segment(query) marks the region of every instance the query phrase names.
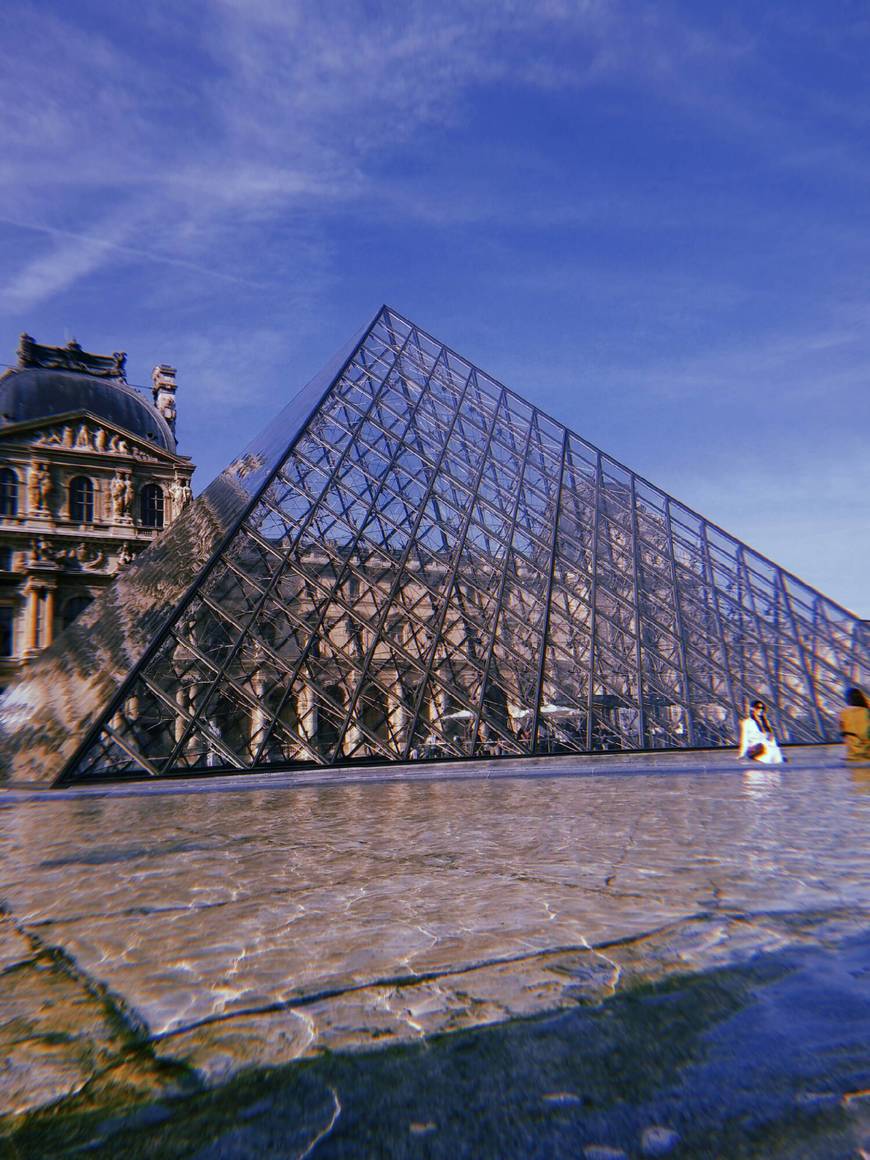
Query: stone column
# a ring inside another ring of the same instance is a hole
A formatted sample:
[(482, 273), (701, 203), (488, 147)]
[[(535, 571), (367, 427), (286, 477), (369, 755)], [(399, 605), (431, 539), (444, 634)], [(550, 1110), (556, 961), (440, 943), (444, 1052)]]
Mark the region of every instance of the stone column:
[(45, 638), (42, 646), (47, 647), (52, 643), (54, 636), (55, 596), (55, 589), (53, 585), (47, 586), (44, 590), (44, 614)]
[(357, 751), (363, 740), (362, 734), (357, 723), (357, 718), (356, 714), (360, 711), (358, 705), (354, 716), (349, 723), (345, 735), (343, 743), (343, 755), (350, 756)]
[(27, 602), (25, 625), (25, 632), (24, 649), (25, 653), (32, 653), (38, 651), (38, 612), (39, 590), (28, 583), (25, 591)]
[(449, 697), (447, 691), (441, 686), (436, 686), (435, 693), (430, 704), (430, 721), (437, 722), (446, 714), (449, 701)]
[[(390, 738), (397, 738), (397, 743), (400, 748), (407, 742), (406, 732), (407, 724), (407, 715), (405, 706), (399, 697), (390, 694), (387, 703), (387, 713)], [(400, 688), (397, 676), (394, 680), (396, 687)]]
[[(252, 690), (257, 700), (257, 706), (251, 710), (250, 743), (253, 756), (263, 739), (267, 725), (267, 716), (264, 710), (262, 700), (264, 693), (264, 681), (262, 672), (258, 668), (251, 680)], [(257, 649), (257, 661), (261, 659)]]
[(186, 718), (183, 714), (188, 710), (188, 697), (186, 688), (180, 684), (175, 693), (175, 703), (182, 711), (175, 715), (173, 736), (176, 744), (182, 740), (187, 724)]
[(298, 698), (299, 734), (310, 743), (314, 741), (317, 731), (317, 710), (314, 692), (310, 685), (305, 684), (301, 687)]

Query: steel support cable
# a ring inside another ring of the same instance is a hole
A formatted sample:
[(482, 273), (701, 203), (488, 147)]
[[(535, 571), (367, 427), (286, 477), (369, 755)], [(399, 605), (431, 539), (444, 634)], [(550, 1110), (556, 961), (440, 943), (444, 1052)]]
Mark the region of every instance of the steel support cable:
[[(782, 735), (782, 723), (777, 693), (778, 688), (770, 661), (761, 617), (757, 609), (751, 575), (745, 560), (744, 548), (741, 544), (737, 550), (738, 564), (748, 596), (748, 609), (758, 649), (761, 655), (763, 671), (766, 675), (772, 698), (776, 699), (777, 703), (773, 714), (775, 730)], [(746, 646), (746, 635), (742, 632), (741, 643), (745, 664)]]
[(632, 473), (630, 480), (630, 519), (632, 543), (632, 578), (635, 624), (635, 651), (639, 740), (641, 750), (645, 747), (646, 734), (645, 723), (642, 631), (644, 619), (642, 615), (640, 600), (639, 569), (639, 541), (637, 519), (637, 502), (635, 477)]
[(597, 648), (596, 634), (597, 628), (598, 551), (599, 543), (600, 507), (602, 500), (602, 457), (600, 451), (596, 452), (593, 523), (592, 534), (592, 545), (590, 602), (589, 663), (587, 698), (587, 723), (586, 730), (587, 750), (592, 752), (595, 676), (595, 668)]
[[(502, 607), (512, 549), (513, 538), (523, 487), (530, 443), (536, 413), (533, 408), (528, 421), (528, 429), (524, 442), (522, 456), (516, 453), (521, 465), (516, 495), (512, 503), (512, 508), (506, 537), (505, 552), (496, 598), (496, 610), (491, 630), (488, 635), (486, 649), (486, 659), (481, 681), (481, 697), (471, 731), (475, 739), (475, 748), (479, 734), (480, 722), (492, 665), (495, 642), (502, 616)], [(502, 409), (500, 400), (499, 411)]]
[(356, 355), (373, 333), (384, 312), (382, 308), (375, 316), (313, 408), (305, 422), (300, 424), (289, 446), (277, 464), (251, 496), (250, 500), (238, 519), (234, 521), (221, 538), (204, 565), (177, 602), (165, 621), (154, 634), (152, 641), (111, 698), (105, 711), (96, 718), (60, 775), (57, 784), (63, 784), (72, 778), (76, 767), (99, 737), (104, 723), (110, 721), (128, 697), (137, 680), (168, 637), (173, 625), (194, 599), (198, 591), (220, 559), (225, 549), (256, 507), (278, 471), (288, 457), (336, 382), (340, 381)]
[(668, 559), (670, 572), (674, 612), (681, 672), (684, 690), (684, 708), (686, 720), (687, 741), (690, 746), (695, 744), (695, 723), (691, 695), (691, 688), (689, 676), (687, 642), (683, 623), (681, 598), (674, 547), (671, 517), (671, 501), (669, 496), (665, 498), (664, 509)]
[[(336, 478), (368, 416), (376, 406), (379, 398), (385, 392), (390, 370), (387, 370), (380, 381), (369, 376), (373, 389), (370, 403), (356, 425), (355, 437), (346, 442), (316, 502), (302, 522), (292, 544), (284, 554), (281, 562), (270, 579), (248, 622), (253, 623), (283, 574), (288, 560), (310, 524), (314, 513), (335, 482)], [(215, 682), (213, 691), (196, 711), (194, 723), (188, 725), (169, 758), (170, 765), (183, 750), (193, 729), (197, 727), (207, 711), (218, 682)], [(244, 630), (242, 630), (222, 667), (224, 674), (240, 648), (244, 637)], [(347, 366), (351, 366), (358, 356), (361, 360), (366, 353), (365, 346), (361, 342), (348, 361)], [(341, 377), (336, 377), (323, 399), (334, 390)], [(276, 471), (283, 467), (292, 452), (290, 447)], [(401, 352), (396, 351), (392, 365), (394, 366)], [(242, 520), (237, 527), (248, 531)], [(271, 472), (268, 483), (274, 480), (275, 472)], [(275, 712), (280, 713), (283, 703)], [(251, 764), (256, 764), (256, 757)]]
[[(473, 486), (469, 489), (470, 500), (457, 537), (455, 555), (445, 585), (442, 605), (436, 616), (432, 642), (428, 651), (425, 667), (426, 677), (421, 684), (416, 698), (407, 740), (401, 759), (406, 761), (419, 723), (419, 715), (427, 685), (431, 681), (434, 661), (450, 601), (474, 508), (474, 497), (479, 489), (488, 458), (497, 419), (502, 403), (504, 387), (494, 409)], [(477, 373), (472, 366), (466, 385), (466, 394), (472, 382), (477, 383)], [(461, 406), (457, 408), (455, 419), (458, 420)], [(445, 453), (449, 444), (449, 439), (445, 446)]]
[[(547, 575), (547, 583), (537, 677), (530, 742), (532, 754), (537, 750), (544, 676), (550, 620), (550, 610), (556, 559), (565, 465), (568, 442), (568, 430), (562, 427), (561, 449), (558, 479), (556, 483), (555, 501), (553, 505), (553, 525), (549, 548), (549, 565)], [(538, 431), (540, 436), (540, 425)]]
[(700, 536), (701, 550), (707, 597), (712, 607), (715, 625), (723, 660), (723, 672), (730, 701), (735, 735), (739, 732), (739, 723), (742, 716), (742, 707), (737, 705), (731, 674), (730, 658), (726, 643), (719, 605), (719, 595), (715, 582), (709, 548), (706, 523), (702, 522)]
[[(331, 605), (350, 568), (350, 561), (358, 546), (371, 508), (370, 504), (369, 511), (352, 534), (352, 539), (315, 624), (310, 630), (310, 637), (301, 654), (267, 728), (253, 760), (255, 766), (260, 760), (264, 749), (271, 738), (274, 726), (285, 706), (303, 665), (308, 661), (315, 641), (319, 641), (320, 633)], [(304, 531), (314, 518), (315, 513), (336, 481), (340, 467), (351, 447), (355, 446), (355, 439), (347, 444), (326, 485), (316, 503), (312, 505), (305, 527), (300, 532), (285, 559), (285, 567), (295, 551)], [(372, 399), (372, 403), (358, 428), (358, 434), (366, 419), (387, 389), (393, 389), (389, 382), (389, 376), (398, 363), (413, 334), (411, 329), (396, 355), (391, 368), (386, 373)], [(421, 388), (415, 407), (424, 393)], [(400, 373), (399, 378), (408, 386), (407, 381)], [(316, 754), (315, 759), (322, 764), (321, 756)]]
[(801, 667), (807, 686), (808, 695), (818, 735), (818, 740), (822, 741), (827, 737), (818, 700), (817, 688), (808, 664), (804, 645), (789, 595), (781, 572), (777, 571), (775, 575), (775, 582), (778, 586), (792, 627), (792, 631), (800, 660)]
[[(371, 683), (370, 672), (371, 661), (375, 651), (383, 637), (384, 627), (404, 572), (404, 568), (414, 543), (414, 539), (426, 505), (425, 497), (418, 507), (407, 542), (397, 563), (393, 580), (375, 624), (371, 629), (371, 641), (361, 662), (359, 680), (346, 708), (339, 734), (336, 755), (343, 742), (365, 684)], [(407, 423), (391, 460), (382, 477), (381, 488), (385, 485), (386, 479), (399, 463), (400, 457), (405, 449), (405, 436), (413, 427), (417, 415), (441, 360), (441, 352), (439, 351), (408, 417)], [(375, 511), (375, 506), (381, 493), (381, 489), (374, 495), (366, 520), (361, 526), (361, 532)], [(432, 474), (431, 483), (433, 486), (437, 469)], [(461, 394), (461, 399), (465, 397), (466, 385)], [(388, 747), (385, 755), (391, 756)], [(450, 368), (445, 364), (445, 369), (450, 373)], [(378, 742), (378, 748), (384, 748)]]
[[(416, 544), (416, 536), (430, 502), (468, 391), (472, 377), (470, 372), (458, 394), (456, 405), (448, 427), (442, 429), (444, 433), (443, 442), (435, 462), (431, 466), (428, 485), (418, 504), (406, 544), (396, 565), (394, 576), (375, 629), (372, 634), (372, 642), (364, 659), (362, 674), (353, 704), (348, 707), (341, 733), (340, 744), (351, 721), (357, 700), (370, 672), (371, 662), (377, 647), (384, 637), (384, 631), (389, 613), (406, 575), (407, 563)], [(405, 432), (411, 430), (411, 425), (424, 398), (443, 354), (440, 349)], [(429, 673), (428, 668), (415, 659), (411, 665), (422, 673), (421, 688), (425, 686)], [(409, 658), (410, 654), (392, 641), (389, 646)], [(451, 377), (455, 374), (445, 359), (445, 370)], [(428, 626), (409, 612), (412, 617), (428, 632)], [(416, 715), (409, 730), (409, 737), (413, 736), (413, 729), (416, 719)], [(399, 450), (405, 450), (403, 438), (403, 445)]]

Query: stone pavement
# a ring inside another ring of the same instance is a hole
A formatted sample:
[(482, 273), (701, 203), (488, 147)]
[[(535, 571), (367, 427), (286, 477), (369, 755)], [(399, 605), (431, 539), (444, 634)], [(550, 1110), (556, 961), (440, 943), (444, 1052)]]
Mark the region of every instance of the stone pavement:
[(866, 926), (869, 769), (844, 767), (835, 747), (791, 751), (791, 764), (776, 770), (743, 766), (729, 753), (546, 759), (472, 766), (369, 770), (358, 773), (279, 775), (29, 793), (0, 790), (3, 900), (0, 972), (0, 1110), (11, 1117), (81, 1093), (123, 1088), (131, 1099), (226, 1081), (251, 1066), (284, 1064), (323, 1052), (413, 1043), (431, 1035), (609, 1000), (632, 986), (686, 972), (741, 967), (756, 956), (843, 942)]

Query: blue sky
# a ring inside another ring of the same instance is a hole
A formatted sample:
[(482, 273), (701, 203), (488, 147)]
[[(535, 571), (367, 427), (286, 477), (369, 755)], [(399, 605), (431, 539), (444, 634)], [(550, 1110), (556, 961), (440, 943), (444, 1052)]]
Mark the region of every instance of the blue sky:
[(156, 361), (178, 366), (180, 448), (200, 465), (194, 481), (200, 489), (385, 301), (607, 451), (860, 615), (870, 616), (870, 327), (870, 8), (864, 3), (641, 3), (604, 0), (411, 3), (214, 0), (22, 4), (5, 8), (0, 105), (0, 361), (12, 362), (20, 330), (53, 344), (74, 336), (90, 351), (128, 350), (129, 379), (143, 385)]

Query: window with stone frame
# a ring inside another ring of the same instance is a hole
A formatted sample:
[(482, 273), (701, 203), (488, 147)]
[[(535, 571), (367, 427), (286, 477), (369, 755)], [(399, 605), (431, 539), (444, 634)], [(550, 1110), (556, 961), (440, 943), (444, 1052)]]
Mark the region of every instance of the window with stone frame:
[(12, 468), (4, 467), (0, 469), (0, 517), (15, 517), (18, 513), (18, 504), (19, 482), (16, 472)]
[(14, 615), (15, 611), (13, 605), (0, 605), (0, 657), (8, 658), (14, 656)]
[(142, 526), (152, 528), (162, 528), (164, 524), (164, 496), (162, 488), (157, 483), (150, 483), (143, 486), (140, 492), (139, 500), (140, 508), (139, 515)]
[(0, 544), (0, 571), (4, 571), (9, 572), (13, 570), (14, 562), (14, 554), (11, 545)]
[(94, 488), (92, 480), (85, 476), (76, 476), (69, 483), (69, 515), (71, 520), (76, 523), (83, 524), (92, 523), (94, 518)]

